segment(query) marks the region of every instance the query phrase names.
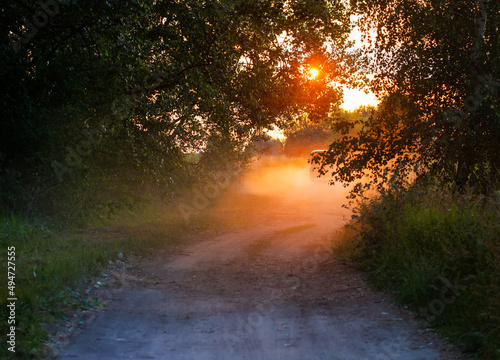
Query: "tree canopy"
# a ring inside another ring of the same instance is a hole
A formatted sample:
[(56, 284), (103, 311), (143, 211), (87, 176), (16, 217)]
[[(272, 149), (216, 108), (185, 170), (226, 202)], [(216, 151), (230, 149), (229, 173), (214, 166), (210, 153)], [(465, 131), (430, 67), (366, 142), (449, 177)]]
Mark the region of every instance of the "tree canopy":
[(346, 136), (332, 144), (328, 161), (339, 164), (336, 174), (336, 180), (351, 181), (370, 175), (374, 181), (380, 183), (388, 164), (401, 174), (413, 173), (421, 178), (430, 176), (454, 184), (458, 190), (468, 184), (485, 193), (497, 188), (500, 177), (500, 108), (498, 103), (500, 82), (499, 37), (500, 8), (498, 0), (461, 1), (431, 0), (396, 1), (392, 0), (353, 0), (352, 4), (358, 14), (358, 23), (365, 36), (372, 59), (373, 89), (382, 99), (381, 105), (357, 136)]
[[(146, 179), (168, 186), (175, 171), (186, 166), (183, 153), (201, 152), (205, 161), (219, 164), (223, 159), (238, 158), (253, 136), (262, 130), (280, 126), (299, 114), (308, 113), (311, 118), (323, 118), (341, 103), (341, 90), (337, 84), (357, 81), (356, 69), (363, 63), (357, 53), (348, 51), (348, 35), (351, 29), (350, 10), (342, 1), (219, 0), (215, 1), (171, 0), (151, 2), (141, 0), (79, 1), (9, 1), (2, 3), (0, 15), (2, 88), (0, 100), (3, 109), (0, 139), (1, 206), (12, 210), (27, 201), (35, 201), (38, 195), (62, 182), (83, 181), (87, 187), (99, 179), (109, 181), (125, 177), (131, 184), (143, 184)], [(321, 71), (314, 80), (305, 76), (312, 65)]]

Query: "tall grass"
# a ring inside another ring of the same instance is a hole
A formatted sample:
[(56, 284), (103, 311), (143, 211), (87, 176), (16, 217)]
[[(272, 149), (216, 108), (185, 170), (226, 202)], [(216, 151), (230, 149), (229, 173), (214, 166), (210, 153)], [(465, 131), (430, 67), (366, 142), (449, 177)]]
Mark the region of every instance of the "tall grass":
[[(71, 179), (48, 191), (36, 207), (40, 211), (29, 211), (29, 220), (20, 216), (6, 216), (2, 214), (11, 211), (0, 207), (0, 273), (5, 274), (0, 280), (0, 360), (12, 356), (19, 358), (47, 358), (45, 343), (48, 337), (43, 324), (49, 324), (63, 318), (69, 306), (87, 309), (101, 304), (78, 292), (88, 287), (89, 282), (120, 254), (143, 255), (181, 242), (187, 232), (198, 229), (203, 226), (202, 214), (209, 203), (222, 193), (224, 188), (220, 183), (230, 183), (236, 175), (237, 163), (219, 160), (218, 166), (212, 166), (208, 169), (200, 168), (199, 156), (192, 155), (187, 160), (189, 164), (176, 170), (161, 178), (143, 179), (132, 170), (122, 175), (128, 181), (121, 181), (106, 173)], [(7, 342), (9, 310), (7, 306), (8, 293), (7, 262), (9, 250), (15, 248), (16, 345), (15, 354), (9, 352)], [(188, 219), (179, 209), (179, 204), (184, 204), (193, 210)], [(207, 204), (193, 204), (193, 197), (200, 197), (201, 192)]]
[(464, 350), (486, 359), (500, 359), (500, 198), (495, 195), (488, 198), (470, 193), (458, 195), (442, 188), (429, 186), (416, 186), (404, 191), (387, 191), (377, 198), (365, 201), (357, 207), (359, 217), (350, 224), (336, 246), (337, 253), (360, 260), (369, 272), (372, 280), (378, 287), (394, 291), (399, 302), (413, 305), (418, 315), (454, 341)]
[(117, 259), (118, 254), (142, 255), (180, 242), (186, 232), (197, 228), (196, 219), (188, 225), (177, 211), (159, 202), (133, 211), (124, 210), (110, 220), (96, 222), (83, 229), (51, 230), (55, 227), (39, 224), (13, 217), (0, 217), (0, 272), (7, 275), (7, 265), (8, 248), (15, 247), (16, 276), (15, 281), (16, 311), (16, 350), (15, 355), (8, 350), (7, 342), (9, 309), (7, 307), (7, 276), (0, 280), (0, 316), (1, 320), (0, 337), (0, 358), (46, 358), (49, 350), (43, 345), (48, 336), (42, 324), (50, 324), (63, 318), (69, 306), (86, 309), (102, 305), (99, 301), (88, 299), (80, 292), (91, 279), (102, 272), (109, 262)]
[(8, 355), (20, 358), (29, 358), (43, 355), (42, 344), (46, 336), (41, 324), (54, 322), (64, 314), (63, 308), (69, 304), (74, 303), (74, 297), (80, 295), (73, 290), (82, 281), (97, 274), (102, 267), (115, 258), (120, 250), (120, 243), (112, 241), (104, 243), (95, 238), (81, 234), (54, 233), (42, 225), (33, 225), (25, 221), (11, 217), (12, 218), (0, 218), (0, 242), (1, 274), (7, 274), (7, 249), (15, 247), (15, 271), (16, 323), (16, 343), (15, 354), (7, 351), (6, 344), (8, 309), (6, 304), (7, 294), (7, 282), (5, 276), (0, 285), (1, 292), (0, 303), (0, 316), (2, 320), (0, 356), (4, 359)]

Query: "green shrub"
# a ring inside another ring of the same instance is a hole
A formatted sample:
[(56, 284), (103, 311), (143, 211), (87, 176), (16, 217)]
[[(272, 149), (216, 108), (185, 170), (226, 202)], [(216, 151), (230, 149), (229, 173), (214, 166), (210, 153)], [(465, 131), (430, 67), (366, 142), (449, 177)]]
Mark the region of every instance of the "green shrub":
[(455, 340), (464, 350), (471, 351), (488, 359), (500, 358), (500, 201), (498, 197), (477, 196), (472, 193), (456, 195), (444, 188), (415, 186), (406, 190), (392, 190), (382, 193), (380, 197), (363, 201), (356, 210), (359, 217), (349, 226), (356, 231), (345, 232), (336, 249), (342, 253), (355, 253), (368, 271), (372, 280), (377, 286), (394, 291), (399, 302), (413, 305), (419, 315), (445, 334)]

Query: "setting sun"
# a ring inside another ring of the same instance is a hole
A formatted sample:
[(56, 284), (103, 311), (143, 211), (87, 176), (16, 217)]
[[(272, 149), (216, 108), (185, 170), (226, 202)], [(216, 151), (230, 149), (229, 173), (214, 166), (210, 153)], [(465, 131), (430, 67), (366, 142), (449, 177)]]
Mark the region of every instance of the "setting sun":
[(309, 71), (309, 76), (310, 74), (309, 78), (312, 79), (316, 78), (317, 74), (318, 76), (319, 71), (317, 69), (313, 68), (312, 67)]

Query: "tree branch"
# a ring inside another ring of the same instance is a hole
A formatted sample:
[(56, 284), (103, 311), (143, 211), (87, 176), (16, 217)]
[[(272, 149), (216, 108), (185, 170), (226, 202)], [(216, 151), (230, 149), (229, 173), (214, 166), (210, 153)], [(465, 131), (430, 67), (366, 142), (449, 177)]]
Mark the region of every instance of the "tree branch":
[(35, 14), (35, 10), (33, 9), (22, 1), (18, 0), (13, 0), (17, 3), (23, 7), (27, 10), (32, 14), (34, 15)]
[(50, 60), (54, 55), (57, 49), (68, 40), (76, 34), (80, 33), (82, 29), (86, 27), (88, 25), (85, 21), (84, 23), (77, 27), (73, 27), (71, 32), (66, 36), (51, 49), (48, 54), (47, 59), (48, 60)]
[[(133, 95), (139, 93), (151, 93), (154, 91), (160, 90), (167, 89), (175, 85), (175, 81), (169, 81), (163, 82), (162, 83), (147, 87), (137, 87), (129, 91), (124, 92), (127, 95)], [(203, 67), (208, 65), (211, 63), (202, 62), (204, 63), (199, 63), (188, 66), (183, 69), (176, 74), (174, 78), (177, 78), (185, 72), (191, 69), (199, 67)], [(163, 76), (160, 76), (161, 79), (164, 80)]]

